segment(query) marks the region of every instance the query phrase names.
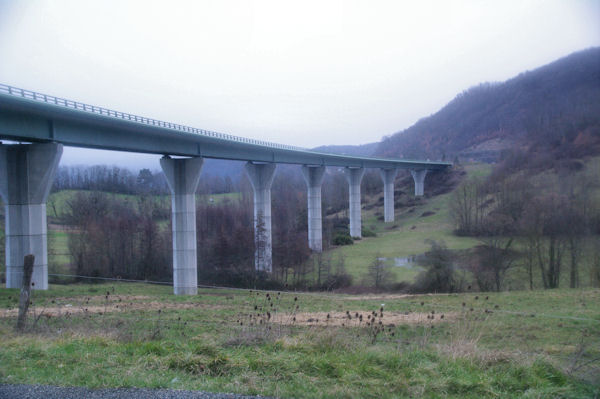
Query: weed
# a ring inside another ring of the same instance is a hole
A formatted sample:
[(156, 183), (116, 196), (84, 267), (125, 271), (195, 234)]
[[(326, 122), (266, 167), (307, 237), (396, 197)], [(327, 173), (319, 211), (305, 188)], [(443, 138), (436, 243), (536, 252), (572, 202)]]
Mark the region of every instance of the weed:
[[(63, 383), (67, 385), (169, 387), (258, 394), (282, 397), (404, 397), (412, 396), (501, 397), (517, 396), (526, 392), (531, 397), (546, 397), (558, 392), (565, 397), (593, 397), (598, 394), (597, 367), (599, 326), (597, 322), (600, 290), (536, 292), (481, 295), (476, 301), (474, 294), (407, 296), (350, 296), (261, 292), (231, 295), (231, 291), (203, 290), (195, 297), (173, 297), (170, 288), (121, 283), (112, 287), (81, 285), (54, 287), (46, 292), (36, 291), (32, 310), (40, 317), (34, 329), (30, 321), (26, 335), (13, 332), (15, 291), (0, 290), (0, 331), (6, 343), (0, 348), (1, 378), (6, 383)], [(565, 315), (560, 321), (543, 316), (550, 307), (555, 315)]]
[(227, 357), (220, 355), (212, 357), (188, 353), (183, 355), (172, 355), (165, 361), (169, 369), (180, 371), (196, 375), (201, 375), (220, 376), (226, 373), (229, 366), (229, 361)]
[(593, 338), (587, 329), (584, 329), (581, 333), (581, 337), (579, 342), (570, 357), (569, 365), (566, 370), (569, 375), (573, 375), (584, 370), (591, 374), (597, 375), (600, 370), (600, 356), (597, 351), (594, 351), (592, 342), (591, 341)]

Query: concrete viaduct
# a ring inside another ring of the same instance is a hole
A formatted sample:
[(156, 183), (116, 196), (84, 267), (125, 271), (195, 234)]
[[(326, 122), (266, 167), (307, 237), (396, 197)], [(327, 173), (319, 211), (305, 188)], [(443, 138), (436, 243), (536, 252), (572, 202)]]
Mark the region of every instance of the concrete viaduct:
[(423, 195), (425, 177), (428, 170), (439, 170), (448, 167), (449, 163), (356, 157), (315, 152), (300, 148), (229, 135), (151, 119), (0, 84), (0, 139), (28, 144), (0, 144), (0, 193), (5, 204), (6, 284), (7, 288), (20, 288), (22, 279), (24, 255), (32, 253), (35, 257), (33, 280), (36, 289), (48, 289), (48, 279), (46, 201), (61, 157), (63, 145), (79, 147), (164, 155), (160, 162), (172, 194), (173, 280), (175, 294), (197, 294), (196, 216), (195, 194), (204, 158), (213, 158), (247, 161), (245, 168), (253, 188), (255, 236), (259, 227), (264, 243), (255, 248), (255, 269), (270, 272), (272, 267), (271, 224), (271, 187), (277, 163), (300, 164), (308, 191), (308, 220), (309, 246), (314, 251), (322, 251), (321, 187), (326, 166), (344, 167), (349, 187), (350, 234), (354, 237), (361, 237), (361, 202), (360, 187), (365, 168), (379, 168), (384, 184), (385, 222), (394, 221), (394, 182), (398, 169), (410, 169), (415, 183), (415, 195)]

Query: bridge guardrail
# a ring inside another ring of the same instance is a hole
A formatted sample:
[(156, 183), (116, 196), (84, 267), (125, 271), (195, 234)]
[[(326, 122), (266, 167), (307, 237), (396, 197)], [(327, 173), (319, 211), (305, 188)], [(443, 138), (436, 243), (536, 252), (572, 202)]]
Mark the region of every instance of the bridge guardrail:
[(257, 145), (274, 148), (297, 151), (307, 151), (306, 148), (275, 143), (226, 134), (158, 120), (87, 104), (45, 94), (23, 89), (8, 85), (0, 84), (0, 92), (16, 97), (20, 97), (54, 105), (86, 112), (115, 118), (134, 122), (151, 126), (156, 126), (187, 133), (191, 133), (231, 141)]

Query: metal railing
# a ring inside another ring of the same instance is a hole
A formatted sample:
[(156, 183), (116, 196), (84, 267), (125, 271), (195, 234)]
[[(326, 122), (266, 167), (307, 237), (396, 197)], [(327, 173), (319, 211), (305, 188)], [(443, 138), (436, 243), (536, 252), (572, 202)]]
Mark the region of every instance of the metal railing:
[(153, 119), (100, 107), (32, 91), (19, 88), (3, 84), (0, 84), (0, 93), (4, 93), (12, 96), (24, 98), (57, 106), (100, 115), (147, 125), (170, 129), (182, 132), (196, 134), (219, 139), (273, 148), (298, 151), (308, 151), (305, 148), (246, 138), (187, 126)]

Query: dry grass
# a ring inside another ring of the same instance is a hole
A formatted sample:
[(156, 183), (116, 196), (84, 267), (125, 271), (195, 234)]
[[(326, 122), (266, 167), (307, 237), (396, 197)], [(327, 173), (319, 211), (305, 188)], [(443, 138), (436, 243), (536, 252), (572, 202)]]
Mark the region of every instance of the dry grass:
[[(63, 304), (58, 304), (51, 306), (38, 306), (30, 310), (31, 313), (48, 317), (56, 317), (85, 314), (99, 314), (120, 312), (160, 310), (205, 309), (217, 310), (227, 307), (222, 305), (210, 305), (199, 303), (173, 303), (152, 301), (148, 302), (132, 302), (122, 296), (121, 300), (107, 302), (106, 304), (91, 304), (86, 301), (76, 304), (71, 304), (75, 301), (67, 301)], [(0, 314), (0, 318), (9, 318), (18, 316), (18, 308), (1, 310)]]
[(476, 361), (487, 366), (491, 366), (495, 364), (512, 361), (516, 361), (521, 362), (525, 357), (522, 353), (517, 351), (497, 350), (492, 350), (483, 348), (478, 344), (477, 340), (465, 338), (467, 339), (459, 339), (446, 343), (436, 345), (437, 351), (455, 360), (458, 359), (467, 359)]
[[(531, 397), (550, 397), (560, 389), (568, 397), (594, 397), (598, 372), (593, 362), (597, 355), (597, 291), (561, 291), (564, 297), (555, 297), (557, 292), (494, 294), (464, 294), (445, 296), (379, 294), (356, 296), (302, 295), (298, 293), (252, 292), (242, 294), (221, 290), (202, 290), (197, 297), (175, 298), (163, 287), (122, 284), (103, 292), (97, 285), (59, 286), (35, 299), (28, 334), (17, 334), (13, 327), (16, 312), (14, 291), (0, 292), (0, 302), (7, 306), (0, 313), (0, 327), (6, 342), (0, 353), (0, 378), (12, 383), (56, 383), (94, 387), (107, 386), (137, 386), (153, 388), (196, 389), (284, 397), (441, 397), (509, 397), (528, 391)], [(582, 320), (542, 318), (549, 307), (555, 313), (579, 316)], [(485, 309), (496, 306), (506, 312)], [(572, 373), (561, 372), (564, 364)]]
[[(272, 322), (285, 325), (308, 325), (337, 326), (341, 327), (346, 326), (358, 326), (367, 327), (370, 322), (369, 316), (373, 317), (372, 313), (361, 311), (348, 311), (348, 313), (344, 312), (301, 312), (293, 314), (287, 313), (278, 313), (273, 316)], [(383, 317), (379, 317), (379, 312), (374, 318), (376, 324), (380, 321), (386, 326), (393, 325), (409, 324), (436, 323), (453, 321), (458, 317), (459, 313), (455, 312), (440, 314), (436, 314), (413, 312), (383, 312)], [(362, 321), (359, 317), (362, 316)]]
[(435, 296), (437, 297), (442, 296), (446, 296), (451, 295), (446, 293), (436, 294), (380, 294), (376, 294), (354, 295), (343, 296), (343, 300), (354, 300), (371, 301), (369, 300), (377, 301), (392, 300), (412, 298), (423, 297), (431, 297)]

